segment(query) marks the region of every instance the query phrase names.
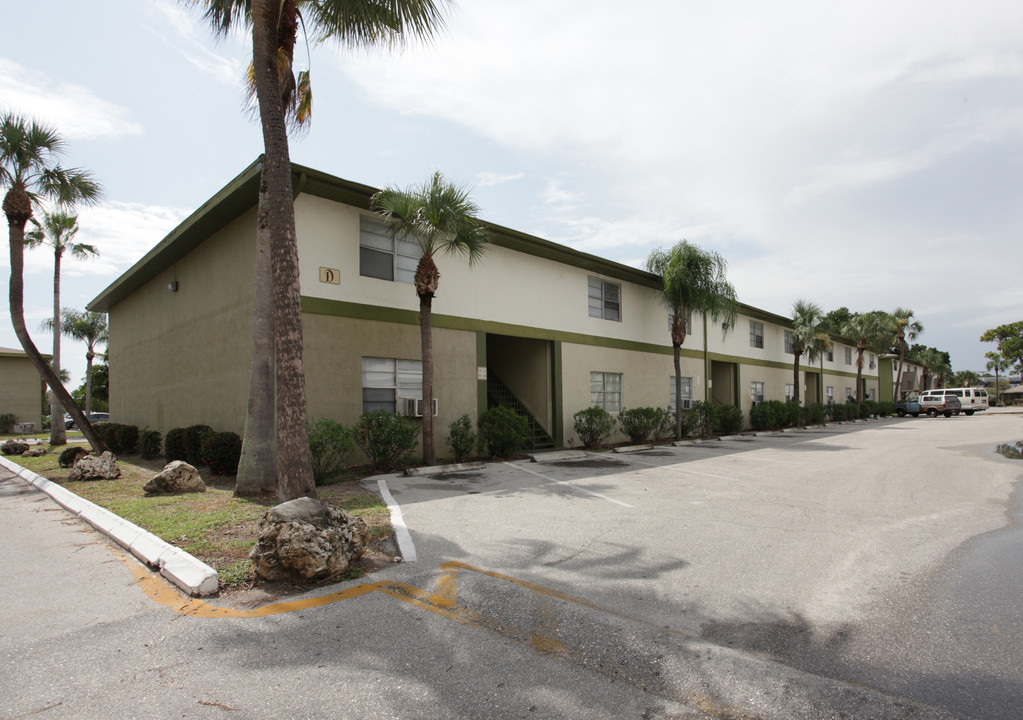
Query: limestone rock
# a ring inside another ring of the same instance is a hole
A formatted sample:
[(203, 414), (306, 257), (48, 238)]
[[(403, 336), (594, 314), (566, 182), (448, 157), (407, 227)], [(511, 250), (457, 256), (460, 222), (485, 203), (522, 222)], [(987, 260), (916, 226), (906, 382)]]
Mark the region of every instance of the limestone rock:
[(117, 465), (115, 457), (108, 451), (99, 456), (86, 455), (79, 458), (72, 467), (69, 477), (70, 481), (81, 481), (103, 479), (112, 479), (120, 477), (120, 469)]
[(146, 493), (162, 495), (198, 492), (206, 492), (206, 487), (197, 469), (193, 466), (183, 461), (177, 460), (166, 465), (162, 471), (145, 484), (143, 488)]
[(0, 445), (0, 452), (6, 455), (22, 454), (29, 449), (29, 445), (26, 443), (18, 440), (10, 439), (1, 444)]
[(322, 579), (345, 571), (352, 560), (362, 556), (368, 544), (368, 528), (363, 520), (312, 498), (299, 498), (274, 507), (267, 511), (259, 525), (259, 538), (249, 557), (255, 562), (256, 574), (265, 579), (275, 581), (283, 580), (302, 581)]
[(81, 456), (88, 455), (88, 451), (82, 446), (75, 445), (69, 447), (62, 451), (58, 459), (59, 466), (63, 468), (71, 468)]
[(22, 457), (39, 457), (47, 454), (48, 452), (47, 448), (41, 445), (37, 445), (30, 448), (21, 453)]

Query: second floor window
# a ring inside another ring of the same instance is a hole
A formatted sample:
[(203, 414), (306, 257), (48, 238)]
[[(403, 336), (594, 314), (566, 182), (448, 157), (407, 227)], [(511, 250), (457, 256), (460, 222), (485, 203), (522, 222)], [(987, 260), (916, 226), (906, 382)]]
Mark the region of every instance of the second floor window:
[(764, 327), (762, 322), (758, 321), (750, 320), (750, 347), (759, 348), (764, 348)]
[(417, 243), (395, 238), (391, 227), (385, 223), (366, 217), (360, 217), (360, 275), (370, 277), (413, 284), (415, 273), (422, 251)]
[(589, 316), (615, 321), (621, 321), (620, 304), (620, 285), (616, 283), (590, 276), (588, 280), (588, 310)]
[(845, 351), (845, 365), (852, 365), (852, 348), (846, 346)]
[(791, 331), (786, 330), (784, 333), (784, 352), (790, 354), (794, 354), (793, 343), (793, 335)]

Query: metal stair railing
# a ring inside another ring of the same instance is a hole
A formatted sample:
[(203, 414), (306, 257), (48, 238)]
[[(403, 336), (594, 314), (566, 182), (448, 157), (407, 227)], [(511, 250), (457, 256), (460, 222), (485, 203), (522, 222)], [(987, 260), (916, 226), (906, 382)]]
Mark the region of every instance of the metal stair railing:
[(542, 426), (537, 419), (508, 387), (504, 382), (491, 372), (488, 372), (487, 386), (488, 402), (488, 407), (502, 406), (510, 409), (527, 419), (528, 425), (527, 436), (533, 450), (554, 449), (556, 445), (553, 439)]

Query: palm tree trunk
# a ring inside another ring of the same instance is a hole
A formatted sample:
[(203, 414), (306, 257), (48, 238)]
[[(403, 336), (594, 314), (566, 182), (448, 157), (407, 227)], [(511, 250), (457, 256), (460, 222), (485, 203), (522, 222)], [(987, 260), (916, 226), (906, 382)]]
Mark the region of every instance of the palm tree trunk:
[(794, 347), (793, 349), (794, 353), (793, 370), (794, 375), (793, 392), (793, 399), (796, 405), (800, 405), (800, 394), (799, 371), (801, 355), (801, 351), (797, 353), (798, 348)]
[(107, 451), (107, 447), (96, 434), (91, 425), (77, 406), (51, 367), (44, 359), (34, 344), (26, 328), (24, 317), (24, 289), (23, 280), (24, 258), (24, 231), (26, 223), (31, 216), (31, 206), (28, 197), (21, 190), (22, 197), (12, 197), (17, 190), (12, 189), (4, 199), (3, 209), (8, 218), (11, 271), (9, 287), (9, 299), (12, 321), (16, 334), (26, 354), (66, 410), (70, 414), (96, 452)]
[(436, 456), (434, 446), (433, 387), (434, 370), (432, 336), (432, 294), (425, 294), (420, 296), (420, 319), (422, 363), (423, 379), (422, 383), (423, 407), (422, 430), (423, 434), (423, 462), (427, 467), (436, 464)]
[(895, 387), (893, 391), (893, 402), (898, 401), (901, 389), (901, 380), (903, 371), (903, 367), (905, 350), (905, 340), (901, 336), (899, 339), (899, 348), (900, 352), (898, 369)]
[(681, 365), (680, 360), (681, 346), (673, 343), (673, 358), (675, 374), (675, 397), (676, 401), (675, 416), (675, 440), (682, 440), (682, 418), (681, 391)]
[(302, 315), (290, 156), (284, 110), (280, 94), (277, 65), (277, 25), (279, 4), (270, 0), (254, 0), (252, 4), (254, 73), (265, 151), (263, 172), (267, 182), (266, 207), (272, 251), (275, 353), (276, 411), (277, 493), (282, 502), (304, 496), (316, 497), (316, 489), (311, 466), (303, 358)]
[(90, 343), (86, 356), (87, 360), (86, 381), (86, 393), (85, 397), (86, 403), (86, 415), (91, 417), (92, 395), (92, 370), (95, 353), (92, 345)]
[[(55, 251), (53, 288), (53, 344), (51, 365), (55, 375), (60, 378), (61, 360), (60, 356), (61, 342), (60, 294), (60, 275), (61, 253), (58, 247)], [(49, 391), (51, 424), (50, 433), (50, 446), (66, 446), (67, 440), (66, 428), (63, 419), (63, 408), (52, 389)]]
[(857, 384), (856, 388), (857, 408), (857, 416), (861, 414), (863, 387), (862, 382), (863, 354), (865, 350), (865, 346), (860, 346), (858, 343), (857, 352)]
[(276, 491), (275, 427), (274, 418), (274, 378), (273, 291), (270, 238), (266, 208), (266, 180), (264, 175), (260, 182), (259, 201), (259, 217), (257, 225), (257, 254), (254, 283), (253, 316), (253, 345), (250, 369), (249, 391), (243, 441), (234, 494), (238, 496), (273, 495)]

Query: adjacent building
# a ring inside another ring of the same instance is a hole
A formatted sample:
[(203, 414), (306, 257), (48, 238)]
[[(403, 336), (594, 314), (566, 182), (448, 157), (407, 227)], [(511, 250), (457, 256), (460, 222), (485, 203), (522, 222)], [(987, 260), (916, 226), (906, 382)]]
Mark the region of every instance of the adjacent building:
[[(746, 415), (754, 402), (791, 397), (794, 388), (788, 319), (744, 304), (737, 324), (729, 333), (708, 317), (694, 316), (683, 350), (683, 394), (676, 400), (668, 313), (659, 301), (659, 276), (507, 228), (489, 224), (491, 244), (481, 264), (471, 269), (461, 257), (439, 256), (440, 286), (433, 304), (436, 413), (439, 439), (450, 423), (465, 413), (474, 419), (498, 399), (517, 404), (533, 417), (537, 445), (568, 446), (578, 444), (572, 428), (574, 412), (595, 404), (615, 413), (626, 407), (688, 404), (701, 399), (740, 407)], [(199, 423), (241, 433), (244, 423), (250, 358), (259, 163), (257, 159), (90, 303), (89, 310), (109, 312), (110, 413), (117, 421), (162, 430)], [(367, 207), (376, 189), (294, 164), (295, 209), (299, 250), (309, 417), (355, 423), (364, 410), (422, 413), (418, 300), (411, 282), (418, 258), (415, 246), (397, 239)], [(839, 340), (825, 357), (801, 364), (802, 397), (809, 402), (843, 402), (856, 392), (856, 348)], [(892, 396), (891, 362), (872, 355), (864, 359), (863, 380), (866, 397)]]
[(0, 347), (0, 415), (13, 414), (16, 418), (16, 425), (32, 423), (35, 429), (41, 429), (43, 384), (39, 373), (23, 350)]

